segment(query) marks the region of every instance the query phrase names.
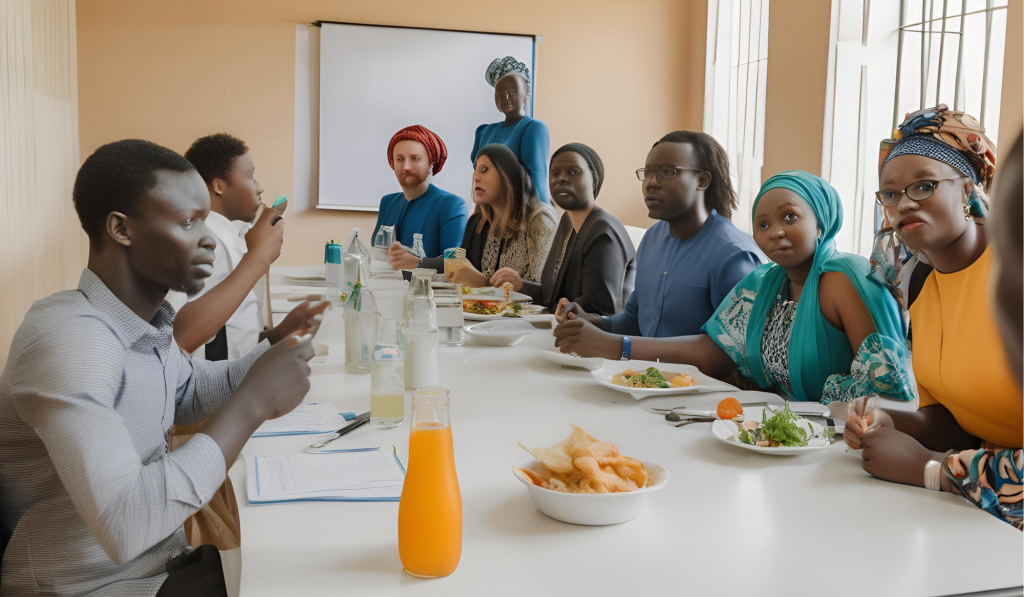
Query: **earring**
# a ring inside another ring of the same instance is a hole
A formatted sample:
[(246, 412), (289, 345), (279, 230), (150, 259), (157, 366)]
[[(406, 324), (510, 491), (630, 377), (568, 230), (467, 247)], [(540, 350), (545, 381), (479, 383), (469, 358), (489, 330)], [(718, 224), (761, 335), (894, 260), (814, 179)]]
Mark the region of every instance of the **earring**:
[(963, 205), (964, 217), (965, 221), (970, 221), (971, 219), (971, 209), (969, 203), (964, 203)]

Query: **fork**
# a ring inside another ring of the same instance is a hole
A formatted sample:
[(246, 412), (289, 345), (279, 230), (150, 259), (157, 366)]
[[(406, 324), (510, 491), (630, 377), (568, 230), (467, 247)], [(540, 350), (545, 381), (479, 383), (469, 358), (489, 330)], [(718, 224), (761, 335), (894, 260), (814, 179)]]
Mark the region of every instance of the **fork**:
[(697, 423), (704, 423), (716, 421), (712, 418), (694, 418), (675, 424), (674, 427), (681, 427)]

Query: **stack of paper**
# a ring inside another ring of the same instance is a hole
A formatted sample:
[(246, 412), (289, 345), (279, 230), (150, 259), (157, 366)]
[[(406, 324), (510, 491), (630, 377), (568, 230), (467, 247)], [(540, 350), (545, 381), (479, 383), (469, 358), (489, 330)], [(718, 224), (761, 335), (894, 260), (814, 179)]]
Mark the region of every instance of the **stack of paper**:
[(246, 458), (246, 485), (247, 497), (250, 504), (264, 504), (294, 501), (398, 501), (401, 494), (405, 471), (391, 446), (313, 454), (295, 454), (276, 456), (259, 456)]
[(262, 437), (284, 435), (319, 434), (335, 431), (345, 426), (346, 422), (356, 417), (352, 412), (342, 413), (334, 404), (326, 402), (303, 404), (297, 407), (291, 412), (276, 419), (266, 421), (254, 432), (253, 437)]

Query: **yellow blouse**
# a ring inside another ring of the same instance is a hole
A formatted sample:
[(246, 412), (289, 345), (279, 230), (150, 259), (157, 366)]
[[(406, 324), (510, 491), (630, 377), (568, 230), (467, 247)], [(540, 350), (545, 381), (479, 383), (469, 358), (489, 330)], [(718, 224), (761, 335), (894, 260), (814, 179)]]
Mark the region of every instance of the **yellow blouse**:
[(947, 274), (934, 271), (928, 276), (920, 294), (909, 310), (913, 331), (912, 360), (919, 391), (919, 408), (937, 403), (946, 407), (965, 431), (1000, 447), (1020, 448), (1024, 442), (1022, 394), (1009, 367), (989, 298), (989, 279), (992, 262), (992, 249), (987, 249), (976, 262), (964, 270)]

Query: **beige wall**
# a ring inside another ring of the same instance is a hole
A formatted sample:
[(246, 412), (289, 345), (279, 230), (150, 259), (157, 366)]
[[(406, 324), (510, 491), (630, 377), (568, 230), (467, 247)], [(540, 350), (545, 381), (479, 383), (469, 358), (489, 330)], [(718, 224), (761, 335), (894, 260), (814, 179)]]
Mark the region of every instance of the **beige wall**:
[(75, 0), (6, 0), (0, 4), (0, 178), (0, 300), (0, 371), (5, 366), (12, 337), (33, 301), (57, 291), (75, 287), (86, 260), (86, 242), (71, 201), (72, 184), (79, 165), (75, 60)]
[(1006, 42), (1000, 108), (999, 137), (1000, 145), (1008, 151), (1012, 144), (1021, 133), (1022, 123), (1024, 123), (1024, 56), (1024, 0), (1008, 0)]
[(767, 88), (766, 102), (764, 162), (761, 171), (762, 181), (783, 170), (797, 169), (816, 174), (821, 174), (822, 147), (830, 34), (831, 2), (827, 0), (773, 0), (770, 5)]
[[(648, 225), (633, 170), (641, 166), (651, 144), (669, 130), (701, 127), (706, 10), (705, 0), (522, 0), (511, 11), (508, 5), (467, 0), (344, 2), (325, 0), (178, 0), (160, 3), (134, 0), (88, 0), (78, 8), (78, 51), (81, 151), (83, 158), (103, 143), (127, 137), (143, 137), (183, 152), (197, 136), (224, 130), (247, 140), (257, 166), (257, 176), (280, 194), (292, 194), (293, 174), (295, 24), (323, 20), (536, 34), (544, 36), (537, 55), (540, 89), (535, 99), (535, 116), (548, 123), (553, 148), (574, 140), (592, 145), (605, 161), (607, 176), (599, 202), (629, 224)], [(312, 263), (322, 259), (323, 242), (346, 234), (351, 226), (371, 227), (376, 215), (309, 209), (289, 215), (282, 265)]]

